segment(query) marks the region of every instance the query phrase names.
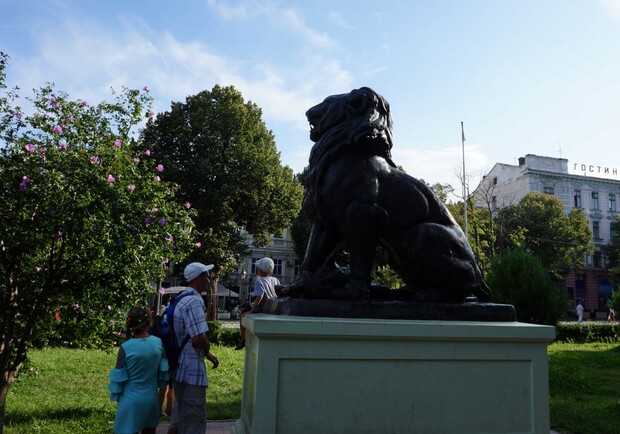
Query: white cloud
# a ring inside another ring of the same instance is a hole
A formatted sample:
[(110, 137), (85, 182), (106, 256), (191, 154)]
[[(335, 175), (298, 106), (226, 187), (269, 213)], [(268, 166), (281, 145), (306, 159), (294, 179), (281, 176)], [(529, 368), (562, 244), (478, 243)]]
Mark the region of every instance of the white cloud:
[(331, 12), (329, 15), (329, 21), (340, 27), (348, 30), (353, 29), (354, 29), (354, 26), (345, 21), (341, 14), (335, 12)]
[(620, 19), (620, 0), (601, 0), (602, 3), (605, 7), (615, 18)]
[[(442, 183), (449, 183), (455, 190), (455, 195), (462, 196), (462, 167), (463, 157), (462, 148), (457, 146), (431, 150), (416, 150), (403, 143), (395, 143), (392, 151), (394, 163), (403, 167), (408, 174), (431, 184), (438, 182)], [(469, 190), (473, 191), (479, 182), (483, 174), (487, 173), (494, 163), (489, 160), (482, 147), (478, 145), (467, 145), (465, 157), (466, 169), (466, 180), (469, 184)]]

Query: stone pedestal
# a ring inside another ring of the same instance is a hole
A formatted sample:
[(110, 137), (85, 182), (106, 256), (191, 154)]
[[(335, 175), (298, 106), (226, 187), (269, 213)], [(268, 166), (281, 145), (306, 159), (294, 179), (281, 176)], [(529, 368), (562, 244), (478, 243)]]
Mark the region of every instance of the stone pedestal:
[(512, 322), (439, 321), (325, 318), (255, 314), (245, 316), (243, 322), (247, 330), (244, 383), (241, 417), (233, 427), (233, 434), (275, 434), (320, 433), (324, 434), (491, 433), (549, 433), (547, 344), (554, 340), (554, 327)]

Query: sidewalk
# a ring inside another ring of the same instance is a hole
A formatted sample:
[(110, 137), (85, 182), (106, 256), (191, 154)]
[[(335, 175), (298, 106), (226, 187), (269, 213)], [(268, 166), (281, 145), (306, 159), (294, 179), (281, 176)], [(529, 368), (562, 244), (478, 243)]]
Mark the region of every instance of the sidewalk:
[[(220, 421), (207, 421), (207, 430), (205, 434), (231, 434), (232, 430), (232, 427), (237, 420), (224, 420)], [(169, 421), (161, 421), (157, 428), (156, 434), (166, 434), (169, 426)], [(551, 430), (550, 434), (560, 434), (555, 431)]]
[[(232, 427), (237, 420), (232, 420), (210, 421), (210, 419), (207, 423), (207, 429), (205, 434), (231, 434), (232, 430)], [(170, 421), (160, 421), (155, 434), (167, 434), (169, 426)]]

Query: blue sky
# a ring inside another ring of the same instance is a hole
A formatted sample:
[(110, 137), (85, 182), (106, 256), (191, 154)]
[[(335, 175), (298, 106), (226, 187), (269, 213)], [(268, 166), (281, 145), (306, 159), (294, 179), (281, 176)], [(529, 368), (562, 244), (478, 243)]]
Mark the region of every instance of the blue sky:
[(221, 0), (0, 0), (0, 50), (9, 54), (8, 83), (28, 90), (50, 81), (73, 98), (94, 101), (111, 98), (110, 89), (150, 87), (157, 113), (168, 109), (171, 103), (216, 85), (233, 85), (263, 110), (263, 121), (274, 132), (283, 163), (300, 172), (306, 164), (311, 146), (304, 112), (329, 95), (344, 93), (362, 86), (370, 86), (389, 100), (394, 120), (394, 161), (412, 175), (430, 182), (450, 183), (460, 192), (458, 174), (462, 169), (461, 122), (465, 125), (466, 172), (472, 191), (481, 176), (497, 162), (517, 164), (517, 158), (529, 153), (569, 159), (569, 170), (576, 163), (620, 168), (620, 0), (276, 0), (225, 1)]

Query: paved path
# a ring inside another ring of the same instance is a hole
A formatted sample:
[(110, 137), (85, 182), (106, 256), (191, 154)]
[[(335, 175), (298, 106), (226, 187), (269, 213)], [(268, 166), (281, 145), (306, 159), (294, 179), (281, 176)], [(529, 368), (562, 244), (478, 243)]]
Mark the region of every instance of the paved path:
[[(237, 420), (223, 420), (219, 421), (207, 421), (207, 429), (205, 434), (231, 434), (232, 430), (232, 427)], [(160, 421), (155, 434), (167, 434), (169, 426), (169, 421)]]
[[(205, 434), (231, 434), (232, 430), (232, 427), (236, 421), (234, 420), (225, 420), (221, 421), (208, 421), (207, 426), (207, 430)], [(161, 421), (157, 428), (156, 434), (166, 434), (169, 426), (169, 421)], [(561, 434), (557, 432), (552, 430), (549, 434)]]

